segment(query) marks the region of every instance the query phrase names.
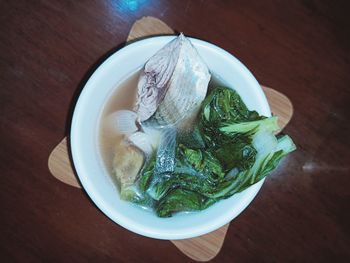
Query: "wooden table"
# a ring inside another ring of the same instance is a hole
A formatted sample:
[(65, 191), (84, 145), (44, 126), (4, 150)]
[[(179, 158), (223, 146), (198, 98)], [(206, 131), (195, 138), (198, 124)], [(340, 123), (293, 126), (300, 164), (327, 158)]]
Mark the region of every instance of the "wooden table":
[(279, 169), (268, 177), (261, 191), (252, 203), (230, 226), (223, 249), (213, 262), (345, 262), (350, 260), (350, 122), (350, 34), (349, 3), (345, 1), (257, 1), (162, 1), (1, 1), (0, 6), (0, 199), (1, 206), (0, 227), (0, 262), (191, 262), (169, 242), (150, 239), (132, 233), (116, 225), (106, 217), (78, 190), (62, 183), (50, 176), (47, 166), (47, 156), (68, 131), (72, 105), (87, 78), (101, 61), (121, 46), (135, 20), (148, 14), (160, 18), (173, 28), (188, 35), (204, 39), (222, 47), (238, 57), (253, 73), (260, 83), (275, 88), (288, 96), (294, 104), (294, 117), (285, 130), (296, 142), (298, 150), (285, 159)]

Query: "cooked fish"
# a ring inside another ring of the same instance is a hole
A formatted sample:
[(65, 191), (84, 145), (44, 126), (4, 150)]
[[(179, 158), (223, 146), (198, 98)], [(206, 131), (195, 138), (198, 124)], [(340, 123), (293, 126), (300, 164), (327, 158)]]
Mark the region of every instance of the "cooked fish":
[(175, 124), (187, 117), (197, 114), (201, 103), (205, 98), (210, 77), (208, 68), (191, 43), (182, 33), (179, 36), (170, 42), (160, 50), (147, 61), (141, 74), (138, 85), (138, 97), (135, 109), (139, 117), (140, 121), (146, 121), (153, 115), (158, 122), (164, 124)]

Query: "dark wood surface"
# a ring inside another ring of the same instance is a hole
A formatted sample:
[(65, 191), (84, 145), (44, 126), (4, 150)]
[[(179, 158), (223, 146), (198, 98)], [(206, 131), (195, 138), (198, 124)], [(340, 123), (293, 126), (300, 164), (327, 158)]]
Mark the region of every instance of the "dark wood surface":
[(212, 42), (231, 52), (250, 68), (259, 82), (285, 93), (294, 102), (295, 114), (285, 132), (292, 136), (298, 147), (266, 181), (261, 191), (252, 203), (230, 226), (223, 249), (213, 262), (350, 262), (350, 256), (350, 122), (350, 36), (349, 1), (157, 1), (146, 0), (133, 1), (0, 1), (0, 199), (1, 205), (0, 228), (0, 262), (191, 262), (169, 242), (150, 239), (132, 233), (113, 223), (98, 210), (81, 190), (65, 185), (51, 176), (47, 167), (48, 155), (69, 129), (69, 119), (73, 103), (87, 77), (100, 61), (123, 43), (133, 22), (143, 16), (150, 15), (160, 18), (177, 31)]

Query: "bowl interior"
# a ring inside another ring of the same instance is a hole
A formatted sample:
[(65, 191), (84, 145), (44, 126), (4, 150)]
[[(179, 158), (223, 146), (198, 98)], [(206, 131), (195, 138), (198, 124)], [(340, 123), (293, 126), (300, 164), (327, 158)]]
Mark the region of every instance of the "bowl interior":
[[(82, 185), (95, 204), (111, 219), (120, 225), (132, 231), (145, 236), (162, 239), (179, 239), (190, 238), (211, 232), (227, 223), (237, 216), (253, 199), (263, 184), (263, 180), (252, 186), (244, 191), (218, 203), (203, 211), (199, 212), (179, 214), (170, 218), (158, 218), (154, 213), (140, 208), (130, 203), (120, 200), (118, 191), (103, 164), (97, 145), (99, 118), (104, 105), (108, 97), (121, 81), (141, 67), (153, 54), (174, 38), (173, 36), (163, 36), (150, 38), (132, 43), (110, 56), (93, 74), (86, 84), (79, 98), (74, 111), (71, 129), (71, 148), (74, 165)], [(211, 72), (219, 76), (222, 81), (237, 91), (249, 109), (253, 109), (266, 116), (271, 116), (269, 107), (265, 96), (256, 80), (246, 67), (234, 57), (222, 49), (207, 42), (190, 38), (192, 42), (208, 66)]]

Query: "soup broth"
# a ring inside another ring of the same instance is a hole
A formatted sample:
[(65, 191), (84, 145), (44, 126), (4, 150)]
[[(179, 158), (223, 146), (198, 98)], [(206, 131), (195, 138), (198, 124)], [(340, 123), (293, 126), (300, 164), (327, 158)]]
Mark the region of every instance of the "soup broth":
[(140, 71), (136, 71), (138, 72), (133, 73), (123, 81), (117, 86), (115, 88), (107, 99), (105, 106), (102, 112), (100, 121), (99, 126), (100, 129), (98, 133), (99, 135), (99, 148), (103, 163), (107, 169), (110, 176), (112, 172), (113, 159), (115, 154), (116, 146), (120, 144), (122, 137), (120, 134), (111, 132), (108, 128), (108, 116), (115, 112), (119, 110), (132, 110), (135, 104), (137, 92), (137, 85), (139, 77)]
[[(112, 177), (113, 164), (113, 160), (114, 156), (119, 154), (117, 146), (120, 144), (123, 137), (122, 135), (115, 133), (111, 133), (108, 128), (108, 116), (115, 112), (119, 110), (132, 110), (135, 106), (137, 95), (137, 86), (140, 73), (140, 70), (133, 73), (123, 81), (119, 85), (115, 87), (111, 94), (107, 99), (105, 106), (102, 112), (99, 126), (100, 128), (99, 133), (99, 149), (101, 157), (102, 157), (103, 163), (113, 180), (116, 179)], [(212, 73), (211, 79), (208, 86), (208, 93), (214, 88), (218, 86), (225, 86), (224, 81), (220, 79), (217, 75)]]

